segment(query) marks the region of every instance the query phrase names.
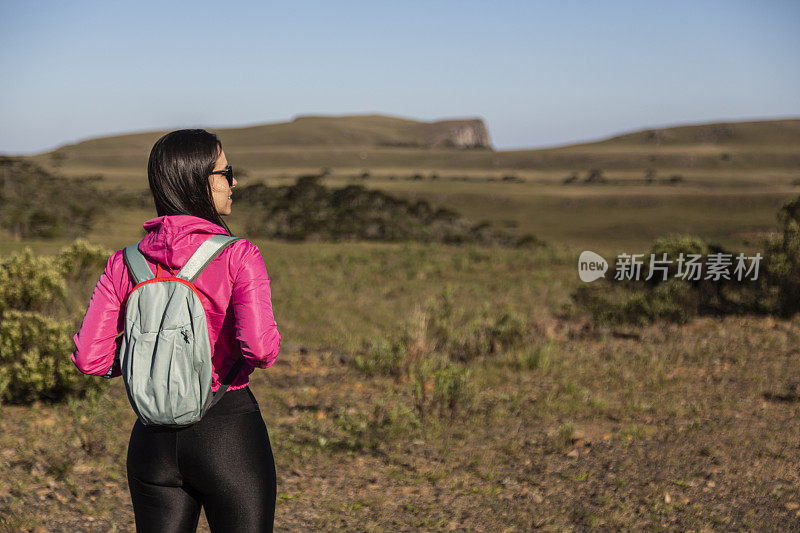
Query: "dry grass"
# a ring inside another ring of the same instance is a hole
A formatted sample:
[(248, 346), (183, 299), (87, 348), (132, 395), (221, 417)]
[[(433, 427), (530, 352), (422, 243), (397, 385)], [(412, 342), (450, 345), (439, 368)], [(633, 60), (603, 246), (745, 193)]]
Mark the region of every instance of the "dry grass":
[[(552, 332), (552, 364), (531, 370), (512, 364), (508, 355), (473, 363), (473, 379), (481, 393), (467, 416), (421, 423), (409, 412), (408, 384), (381, 377), (367, 378), (332, 352), (286, 349), (274, 367), (253, 375), (252, 388), (263, 409), (278, 467), (279, 497), (275, 526), (283, 530), (387, 530), (448, 529), (525, 531), (535, 527), (562, 529), (612, 528), (735, 529), (790, 529), (799, 522), (796, 425), (798, 397), (784, 395), (797, 386), (799, 322), (764, 319), (701, 320), (681, 328), (647, 328), (637, 341), (584, 331), (577, 324), (556, 320), (537, 325)], [(97, 405), (2, 407), (0, 493), (5, 527), (18, 531), (40, 526), (49, 531), (133, 531), (125, 479), (124, 454), (133, 417), (118, 379)]]
[[(557, 318), (576, 279), (568, 255), (544, 251), (364, 244), (328, 245), (268, 243), (260, 243), (273, 277), (276, 317), (287, 341), (277, 364), (252, 376), (252, 386), (269, 428), (278, 467), (279, 496), (276, 526), (284, 530), (406, 530), (450, 528), (524, 531), (536, 527), (554, 528), (789, 529), (798, 519), (796, 419), (800, 398), (793, 396), (800, 373), (797, 345), (800, 322), (757, 318), (701, 319), (684, 326), (651, 326), (627, 338), (589, 328), (583, 316)], [(0, 406), (0, 503), (5, 529), (58, 531), (133, 530), (124, 466), (127, 439), (134, 420), (120, 380), (114, 380), (98, 404)], [(418, 417), (414, 409), (413, 380), (362, 374), (350, 362), (357, 340), (387, 333), (413, 317), (415, 305), (438, 292), (444, 282), (454, 286), (454, 306), (467, 310), (484, 301), (496, 306), (509, 303), (525, 310), (533, 345), (469, 361), (470, 380), (479, 395), (454, 418)]]

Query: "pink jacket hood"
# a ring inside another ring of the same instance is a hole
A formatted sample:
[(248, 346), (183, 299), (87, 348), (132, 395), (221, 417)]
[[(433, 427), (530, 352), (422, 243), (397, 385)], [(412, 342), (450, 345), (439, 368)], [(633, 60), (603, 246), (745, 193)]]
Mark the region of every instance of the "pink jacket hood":
[(167, 215), (144, 221), (143, 228), (149, 233), (140, 241), (139, 248), (149, 261), (171, 266), (182, 266), (205, 239), (214, 234), (228, 235), (223, 227), (201, 218), (188, 215)]
[[(260, 250), (245, 238), (228, 245), (206, 268), (194, 282), (206, 313), (210, 340), (213, 348), (213, 373), (212, 390), (218, 390), (220, 376), (224, 377), (241, 354), (246, 362), (228, 390), (245, 387), (254, 368), (265, 368), (273, 364), (279, 352), (281, 336), (275, 322), (272, 308), (270, 280)], [(80, 371), (86, 374), (114, 377), (121, 375), (118, 365), (118, 353), (125, 322), (125, 303), (134, 285), (120, 249), (110, 257), (93, 293), (80, 330), (73, 338), (76, 348), (71, 357)], [(196, 216), (186, 215), (167, 215), (144, 221), (143, 228), (149, 233), (140, 240), (139, 247), (155, 276), (161, 264), (164, 276), (176, 274), (198, 247), (213, 234), (228, 234), (223, 227)]]

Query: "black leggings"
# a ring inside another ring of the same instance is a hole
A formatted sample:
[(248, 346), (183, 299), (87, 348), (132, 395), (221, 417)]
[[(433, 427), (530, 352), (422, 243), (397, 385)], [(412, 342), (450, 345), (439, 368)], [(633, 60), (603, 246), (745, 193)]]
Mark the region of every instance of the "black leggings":
[(137, 532), (195, 532), (198, 525), (201, 507), (205, 509), (206, 517), (212, 532), (272, 532), (276, 498), (276, 470), (267, 430), (258, 405), (248, 385), (241, 389), (226, 392), (217, 404), (213, 406), (198, 423), (184, 428), (170, 428), (144, 425), (137, 419), (131, 434), (127, 458), (127, 472)]

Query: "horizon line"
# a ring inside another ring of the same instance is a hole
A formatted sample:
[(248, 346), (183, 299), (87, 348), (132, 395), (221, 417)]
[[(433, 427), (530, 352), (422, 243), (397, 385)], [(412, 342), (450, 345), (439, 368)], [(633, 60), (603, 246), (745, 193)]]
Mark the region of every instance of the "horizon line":
[[(296, 114), (287, 120), (280, 120), (269, 122), (258, 122), (249, 124), (212, 126), (189, 125), (179, 128), (152, 128), (127, 130), (95, 135), (61, 143), (33, 151), (19, 152), (0, 152), (0, 155), (8, 157), (43, 155), (67, 146), (79, 144), (90, 141), (113, 137), (144, 134), (149, 132), (170, 131), (192, 127), (202, 127), (211, 131), (219, 130), (242, 129), (255, 127), (290, 123), (299, 118), (343, 118), (377, 116), (427, 123), (431, 123), (454, 120), (481, 120), (492, 135), (484, 117), (477, 115), (470, 117), (447, 117), (430, 120), (422, 120), (407, 116), (372, 112), (366, 113), (344, 114)], [(495, 151), (520, 151), (559, 148), (610, 140), (617, 137), (645, 131), (707, 125), (712, 124), (730, 124), (754, 122), (769, 122), (785, 120), (800, 120), (800, 114), (763, 117), (738, 117), (688, 122), (674, 122), (651, 125), (609, 133), (599, 137), (580, 138), (570, 141), (539, 145), (527, 145), (512, 147), (491, 147)]]

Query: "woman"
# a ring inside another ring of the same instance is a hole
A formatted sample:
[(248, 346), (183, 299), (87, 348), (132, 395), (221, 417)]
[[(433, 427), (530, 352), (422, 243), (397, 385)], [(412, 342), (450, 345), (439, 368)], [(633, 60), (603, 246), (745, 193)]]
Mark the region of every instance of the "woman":
[[(194, 282), (206, 311), (212, 350), (213, 391), (219, 390), (219, 382), (242, 354), (246, 361), (219, 402), (196, 424), (182, 428), (144, 425), (137, 419), (131, 433), (127, 458), (127, 472), (137, 532), (196, 531), (202, 506), (212, 531), (272, 531), (276, 496), (276, 472), (268, 434), (257, 402), (249, 388), (249, 375), (256, 368), (270, 367), (278, 355), (281, 337), (274, 320), (271, 303), (270, 279), (258, 247), (243, 238), (224, 249)], [(147, 233), (138, 246), (156, 276), (158, 265), (176, 274), (203, 241), (213, 234), (232, 234), (220, 216), (231, 214), (231, 192), (236, 183), (219, 138), (203, 129), (173, 131), (159, 139), (151, 150), (148, 167), (149, 183), (159, 217), (144, 222)], [(118, 352), (124, 327), (124, 302), (134, 284), (123, 259), (123, 249), (111, 255), (91, 298), (81, 329), (74, 337), (76, 348), (71, 359), (83, 373), (108, 377), (120, 376)]]

